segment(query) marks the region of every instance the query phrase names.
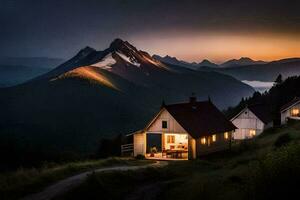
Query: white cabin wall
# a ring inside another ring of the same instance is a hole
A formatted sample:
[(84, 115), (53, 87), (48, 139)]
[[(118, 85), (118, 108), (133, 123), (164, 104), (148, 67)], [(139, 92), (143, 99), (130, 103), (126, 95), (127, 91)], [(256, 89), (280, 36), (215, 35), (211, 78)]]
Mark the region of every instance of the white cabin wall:
[(287, 119), (290, 115), (290, 110), (286, 110), (282, 112), (281, 113), (281, 124), (286, 124), (287, 120)]
[(255, 116), (255, 114), (248, 109), (244, 109), (244, 111), (238, 116), (235, 119), (231, 120), (232, 122), (238, 129), (236, 129), (233, 135), (233, 138), (236, 139), (245, 139), (250, 136), (250, 130), (252, 129), (256, 130), (256, 135), (258, 135), (263, 132), (264, 129), (266, 128), (264, 123), (259, 119)]
[[(159, 132), (176, 133), (186, 133), (186, 132), (182, 127), (172, 116), (168, 111), (164, 109), (152, 124), (148, 129), (147, 131), (150, 132)], [(162, 121), (167, 121), (167, 125), (168, 125), (166, 129), (162, 129)]]
[(141, 155), (145, 155), (146, 151), (146, 134), (144, 133), (137, 133), (133, 135), (134, 152), (134, 156)]
[(291, 117), (291, 110), (295, 108), (296, 108), (300, 109), (300, 103), (297, 104), (291, 107), (283, 112), (281, 112), (281, 124), (286, 124), (288, 118)]

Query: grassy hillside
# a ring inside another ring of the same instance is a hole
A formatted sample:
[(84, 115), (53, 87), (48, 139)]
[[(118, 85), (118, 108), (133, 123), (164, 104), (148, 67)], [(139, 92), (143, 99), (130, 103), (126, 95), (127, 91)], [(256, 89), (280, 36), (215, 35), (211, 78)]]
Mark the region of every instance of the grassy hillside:
[(107, 158), (109, 159), (79, 161), (75, 162), (70, 162), (62, 164), (50, 163), (44, 163), (43, 167), (37, 168), (32, 168), (28, 169), (24, 168), (20, 168), (17, 170), (12, 172), (0, 173), (0, 200), (9, 200), (18, 199), (27, 195), (33, 193), (40, 191), (45, 187), (50, 185), (58, 181), (79, 173), (101, 168), (106, 167), (116, 166), (141, 165), (152, 163), (154, 161), (148, 161), (118, 158)]
[(56, 199), (99, 199), (135, 199), (150, 199), (221, 199), (273, 199), (287, 194), (291, 195), (297, 193), (296, 185), (292, 184), (300, 180), (300, 123), (297, 122), (284, 127), (272, 129), (266, 131), (255, 139), (239, 143), (234, 143), (230, 151), (193, 161), (170, 162), (168, 166), (163, 169), (150, 169), (133, 172), (103, 173), (95, 174), (89, 177), (87, 181), (77, 188), (62, 196)]

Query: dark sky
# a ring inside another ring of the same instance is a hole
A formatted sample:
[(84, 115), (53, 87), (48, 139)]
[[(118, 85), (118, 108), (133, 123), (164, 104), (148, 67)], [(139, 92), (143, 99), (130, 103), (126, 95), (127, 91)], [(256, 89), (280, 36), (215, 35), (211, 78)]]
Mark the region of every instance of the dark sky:
[(139, 48), (150, 52), (164, 55), (168, 54), (176, 56), (182, 59), (198, 61), (204, 58), (220, 61), (233, 57), (248, 56), (258, 59), (270, 60), (285, 57), (293, 57), (300, 56), (300, 1), (278, 0), (254, 0), (250, 1), (234, 0), (219, 1), (205, 0), (82, 0), (0, 0), (0, 56), (43, 56), (68, 58), (76, 53), (80, 49), (88, 45), (98, 49), (105, 49), (114, 38), (119, 37), (129, 41)]

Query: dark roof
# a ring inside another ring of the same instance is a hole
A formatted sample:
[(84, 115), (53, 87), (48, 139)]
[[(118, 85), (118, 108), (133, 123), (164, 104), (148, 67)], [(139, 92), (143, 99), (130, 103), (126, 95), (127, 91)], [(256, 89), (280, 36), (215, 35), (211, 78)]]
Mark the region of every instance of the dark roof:
[(263, 122), (266, 124), (272, 121), (272, 118), (271, 111), (270, 111), (268, 106), (264, 104), (256, 104), (252, 105), (249, 105), (248, 108), (250, 110)]
[(282, 106), (280, 110), (283, 111), (287, 109), (297, 103), (300, 102), (300, 97), (295, 97), (293, 100)]
[(204, 101), (202, 102), (197, 102), (185, 103), (169, 105), (165, 105), (163, 106), (176, 120), (194, 139), (198, 138), (202, 136), (212, 135), (212, 134), (235, 130), (236, 128), (230, 121), (226, 119), (222, 112), (221, 112), (209, 101)]

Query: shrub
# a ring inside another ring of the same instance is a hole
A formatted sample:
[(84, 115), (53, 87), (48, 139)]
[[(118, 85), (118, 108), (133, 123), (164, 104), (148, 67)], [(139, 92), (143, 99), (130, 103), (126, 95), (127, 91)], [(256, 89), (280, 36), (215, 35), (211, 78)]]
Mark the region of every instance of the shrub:
[(238, 152), (236, 153), (241, 153), (246, 151), (253, 150), (257, 148), (257, 142), (256, 144), (255, 139), (245, 139), (247, 140), (238, 141), (237, 145), (236, 146), (238, 147), (235, 147), (234, 151)]
[(288, 144), (290, 141), (291, 143), (292, 138), (291, 137), (287, 132), (286, 134), (284, 134), (278, 137), (275, 142), (274, 145), (275, 148), (278, 148)]
[(249, 179), (251, 181), (247, 184), (248, 188), (248, 195), (249, 199), (276, 199), (281, 198), (285, 199), (287, 194), (290, 196), (296, 195), (298, 191), (298, 184), (300, 180), (300, 144), (292, 144), (286, 145), (276, 150), (271, 152), (259, 160), (258, 164), (251, 167), (251, 171)]

